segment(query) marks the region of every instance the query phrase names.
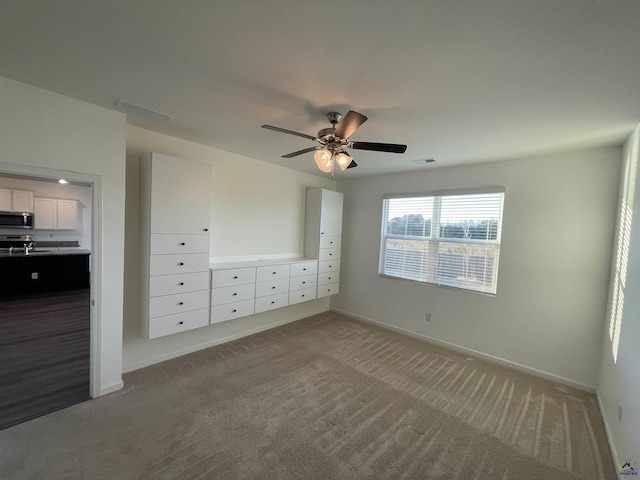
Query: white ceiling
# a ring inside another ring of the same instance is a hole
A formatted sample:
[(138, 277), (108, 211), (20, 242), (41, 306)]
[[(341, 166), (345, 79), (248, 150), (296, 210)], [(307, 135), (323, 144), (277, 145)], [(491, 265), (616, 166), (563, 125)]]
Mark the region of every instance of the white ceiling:
[[(318, 174), (311, 153), (288, 160), (279, 156), (314, 145), (308, 140), (259, 128), (269, 124), (313, 135), (327, 126), (326, 112), (355, 110), (370, 117), (351, 140), (408, 144), (405, 155), (352, 151), (360, 167), (336, 174), (340, 178), (515, 158), (558, 150), (620, 145), (640, 120), (640, 0), (326, 0), (314, 3), (302, 0), (243, 1), (113, 0), (57, 1), (47, 0), (1, 0), (0, 5), (0, 75), (112, 109), (120, 98), (172, 116), (166, 123), (128, 114), (128, 123), (269, 162)], [(412, 161), (434, 157), (438, 163), (419, 167)]]

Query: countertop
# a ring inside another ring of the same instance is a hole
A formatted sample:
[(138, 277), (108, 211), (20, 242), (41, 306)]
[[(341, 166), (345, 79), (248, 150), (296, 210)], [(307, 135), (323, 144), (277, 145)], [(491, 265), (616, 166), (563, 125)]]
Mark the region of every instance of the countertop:
[(90, 250), (77, 248), (78, 247), (61, 247), (57, 248), (53, 247), (45, 247), (39, 248), (39, 247), (31, 251), (26, 256), (23, 251), (14, 251), (13, 253), (5, 252), (0, 252), (0, 258), (24, 258), (48, 256), (58, 256), (81, 255), (90, 255)]
[(270, 266), (284, 264), (289, 264), (318, 261), (316, 260), (318, 259), (304, 258), (297, 257), (299, 258), (279, 259), (257, 260), (243, 261), (219, 263), (213, 261), (209, 266), (210, 270), (221, 270), (235, 268), (251, 267), (266, 266)]

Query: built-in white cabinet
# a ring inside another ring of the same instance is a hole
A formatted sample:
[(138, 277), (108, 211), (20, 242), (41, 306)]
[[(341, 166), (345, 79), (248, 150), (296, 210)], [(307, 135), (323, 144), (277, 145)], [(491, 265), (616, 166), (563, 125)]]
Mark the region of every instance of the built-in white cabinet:
[(317, 286), (317, 273), (318, 261), (308, 261), (306, 262), (292, 264), (290, 269), (289, 290), (289, 305), (291, 305), (307, 301), (317, 298), (316, 288)]
[(229, 264), (213, 264), (211, 270), (211, 320), (212, 324), (267, 311), (316, 299), (318, 260), (296, 258), (291, 260), (252, 261)]
[(78, 229), (78, 200), (59, 199), (39, 197), (34, 197), (34, 228), (42, 230), (74, 230)]
[(319, 188), (307, 189), (306, 204), (305, 231), (305, 257), (318, 259), (317, 292), (317, 299), (339, 293), (339, 282), (343, 203), (343, 194), (338, 192)]
[(236, 268), (216, 270), (211, 270), (211, 314), (210, 323), (213, 324), (245, 316), (254, 314), (254, 307), (256, 276), (256, 267), (247, 267), (243, 268)]
[(0, 189), (0, 211), (15, 212), (26, 212), (33, 213), (34, 209), (34, 199), (33, 192), (30, 191), (18, 190)]
[(277, 265), (263, 266), (257, 268), (256, 279), (256, 293), (255, 312), (257, 313), (287, 306), (289, 297), (288, 293), (289, 289), (290, 264)]
[(158, 153), (143, 155), (141, 162), (140, 229), (142, 265), (142, 288), (143, 300), (141, 332), (147, 338), (154, 338), (206, 326), (209, 322), (209, 239), (211, 166)]

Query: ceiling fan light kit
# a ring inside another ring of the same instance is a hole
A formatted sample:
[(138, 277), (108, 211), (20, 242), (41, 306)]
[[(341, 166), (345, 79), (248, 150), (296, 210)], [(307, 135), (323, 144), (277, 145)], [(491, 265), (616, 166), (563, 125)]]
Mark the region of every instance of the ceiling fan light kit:
[(353, 159), (345, 150), (349, 148), (392, 153), (405, 153), (407, 145), (350, 141), (349, 137), (367, 120), (366, 116), (354, 111), (350, 111), (343, 117), (339, 112), (329, 112), (327, 117), (332, 126), (319, 131), (317, 137), (270, 125), (262, 125), (262, 128), (305, 138), (315, 141), (321, 145), (293, 152), (282, 156), (282, 158), (290, 158), (314, 151), (314, 160), (319, 169), (323, 172), (333, 174), (335, 163), (343, 170), (356, 167), (356, 163)]

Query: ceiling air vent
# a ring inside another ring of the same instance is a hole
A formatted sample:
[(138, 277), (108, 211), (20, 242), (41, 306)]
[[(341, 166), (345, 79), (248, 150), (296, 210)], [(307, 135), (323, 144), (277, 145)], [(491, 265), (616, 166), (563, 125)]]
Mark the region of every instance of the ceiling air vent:
[(155, 111), (145, 107), (121, 100), (115, 101), (115, 105), (121, 109), (126, 113), (128, 113), (141, 116), (162, 122), (168, 121), (171, 117), (163, 113)]

